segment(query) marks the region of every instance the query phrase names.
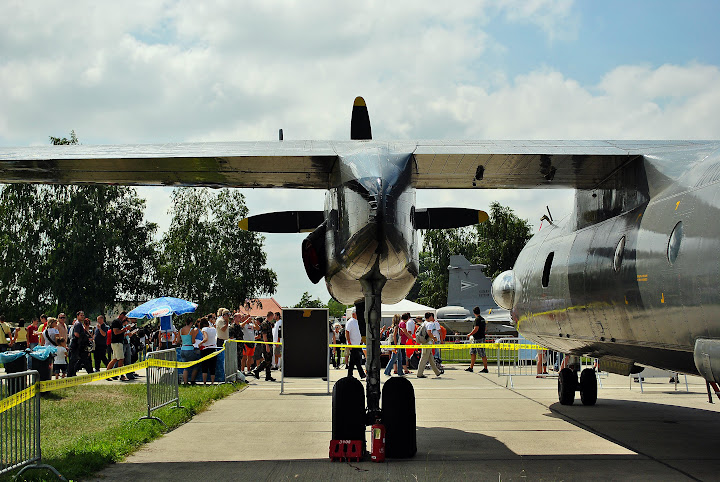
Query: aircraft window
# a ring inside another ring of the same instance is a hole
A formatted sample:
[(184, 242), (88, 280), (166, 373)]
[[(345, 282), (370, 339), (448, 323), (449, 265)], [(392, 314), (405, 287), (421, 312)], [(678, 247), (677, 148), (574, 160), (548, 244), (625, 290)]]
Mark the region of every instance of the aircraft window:
[(554, 252), (550, 252), (547, 257), (545, 263), (542, 279), (542, 285), (545, 289), (549, 284), (549, 279), (552, 263), (554, 256)]
[(615, 252), (613, 262), (613, 267), (616, 272), (619, 272), (622, 262), (624, 253), (625, 241), (625, 236), (623, 236), (618, 243)]
[(681, 243), (683, 236), (683, 225), (682, 220), (676, 224), (671, 233), (668, 244), (667, 251), (667, 257), (670, 264), (674, 264), (678, 256)]

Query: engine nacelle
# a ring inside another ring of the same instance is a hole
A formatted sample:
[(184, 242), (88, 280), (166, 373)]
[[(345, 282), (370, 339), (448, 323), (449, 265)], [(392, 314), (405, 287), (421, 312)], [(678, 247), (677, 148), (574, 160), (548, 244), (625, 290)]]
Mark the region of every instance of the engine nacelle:
[(502, 308), (509, 310), (512, 310), (515, 298), (516, 286), (515, 278), (513, 270), (509, 270), (502, 273), (495, 278), (492, 283), (492, 296), (496, 304)]
[(326, 227), (324, 222), (308, 235), (302, 244), (302, 257), (307, 276), (313, 284), (317, 284), (325, 275), (327, 271), (326, 243), (325, 239)]

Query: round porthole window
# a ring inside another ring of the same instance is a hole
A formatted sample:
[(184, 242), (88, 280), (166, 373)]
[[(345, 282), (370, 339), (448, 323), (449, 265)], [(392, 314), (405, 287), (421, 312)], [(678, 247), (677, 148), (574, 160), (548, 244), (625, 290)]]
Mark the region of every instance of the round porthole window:
[(622, 262), (624, 254), (625, 241), (626, 239), (624, 235), (617, 244), (614, 256), (613, 263), (613, 268), (615, 272), (619, 272)]
[(669, 238), (667, 250), (667, 258), (671, 265), (675, 262), (678, 256), (683, 236), (683, 224), (681, 221), (676, 224), (671, 233)]

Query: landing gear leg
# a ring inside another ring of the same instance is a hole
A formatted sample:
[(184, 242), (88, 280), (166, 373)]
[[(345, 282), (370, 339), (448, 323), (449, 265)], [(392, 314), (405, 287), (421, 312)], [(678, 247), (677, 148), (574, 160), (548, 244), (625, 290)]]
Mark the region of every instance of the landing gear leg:
[(365, 298), (366, 341), (367, 359), (366, 369), (367, 373), (367, 383), (366, 388), (368, 417), (367, 424), (371, 424), (381, 419), (380, 402), (380, 370), (381, 366), (380, 357), (380, 335), (381, 313), (381, 293), (386, 281), (384, 278), (376, 279), (360, 280)]

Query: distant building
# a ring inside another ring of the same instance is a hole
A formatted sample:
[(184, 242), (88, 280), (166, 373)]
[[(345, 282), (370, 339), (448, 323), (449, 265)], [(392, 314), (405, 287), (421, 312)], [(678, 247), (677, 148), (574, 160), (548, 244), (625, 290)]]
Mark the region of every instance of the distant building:
[(260, 298), (252, 301), (249, 306), (245, 305), (240, 307), (240, 312), (248, 314), (254, 317), (265, 317), (270, 310), (274, 313), (282, 311), (282, 306), (272, 297), (270, 298)]

